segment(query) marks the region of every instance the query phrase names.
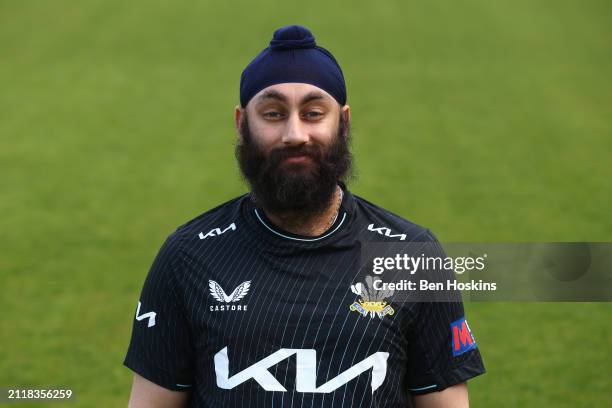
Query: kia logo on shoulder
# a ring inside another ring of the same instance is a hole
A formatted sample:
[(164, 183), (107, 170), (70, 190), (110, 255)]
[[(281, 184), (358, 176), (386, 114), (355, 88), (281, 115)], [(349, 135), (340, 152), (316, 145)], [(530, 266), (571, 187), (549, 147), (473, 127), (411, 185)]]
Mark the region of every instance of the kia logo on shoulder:
[(202, 232), (199, 233), (198, 236), (200, 240), (203, 240), (210, 237), (215, 237), (220, 235), (230, 230), (235, 231), (236, 227), (235, 223), (232, 222), (229, 226), (222, 230), (222, 229), (218, 227), (211, 230), (207, 233), (205, 234)]
[(400, 233), (402, 234), (392, 234), (390, 229), (386, 227), (381, 227), (375, 228), (373, 223), (368, 225), (368, 230), (375, 232), (376, 232), (381, 235), (391, 238), (398, 238), (402, 241), (406, 239), (406, 234)]

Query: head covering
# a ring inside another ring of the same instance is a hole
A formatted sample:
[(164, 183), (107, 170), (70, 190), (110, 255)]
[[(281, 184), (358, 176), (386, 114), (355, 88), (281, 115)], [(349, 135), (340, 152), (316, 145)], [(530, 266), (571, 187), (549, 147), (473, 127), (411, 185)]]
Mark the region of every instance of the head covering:
[(246, 106), (253, 96), (263, 89), (274, 84), (295, 82), (311, 84), (325, 90), (341, 105), (346, 105), (346, 86), (342, 71), (336, 60), (330, 52), (316, 44), (315, 39), (309, 29), (298, 25), (292, 25), (279, 28), (275, 31), (268, 47), (261, 51), (242, 72), (240, 84), (240, 102), (242, 107)]

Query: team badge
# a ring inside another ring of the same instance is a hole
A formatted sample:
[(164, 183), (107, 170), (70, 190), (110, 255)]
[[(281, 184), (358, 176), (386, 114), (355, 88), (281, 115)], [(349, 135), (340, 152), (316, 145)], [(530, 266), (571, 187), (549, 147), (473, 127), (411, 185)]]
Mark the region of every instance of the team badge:
[(247, 305), (238, 304), (237, 306), (235, 303), (243, 299), (247, 294), (249, 292), (251, 281), (246, 281), (242, 283), (237, 287), (228, 295), (226, 293), (220, 285), (220, 284), (213, 280), (209, 280), (209, 290), (214, 299), (223, 304), (223, 305), (210, 306), (210, 311), (247, 311)]
[(477, 348), (476, 342), (464, 316), (458, 320), (451, 323), (452, 341), (452, 348), (453, 356), (458, 356), (470, 350)]
[(357, 301), (353, 302), (349, 307), (351, 311), (356, 311), (365, 317), (369, 314), (371, 319), (377, 316), (381, 319), (387, 315), (393, 315), (395, 312), (393, 308), (384, 299), (392, 296), (394, 292), (393, 290), (376, 290), (373, 285), (374, 279), (370, 276), (366, 276), (365, 281), (365, 285), (360, 282), (351, 286), (351, 291), (361, 298)]

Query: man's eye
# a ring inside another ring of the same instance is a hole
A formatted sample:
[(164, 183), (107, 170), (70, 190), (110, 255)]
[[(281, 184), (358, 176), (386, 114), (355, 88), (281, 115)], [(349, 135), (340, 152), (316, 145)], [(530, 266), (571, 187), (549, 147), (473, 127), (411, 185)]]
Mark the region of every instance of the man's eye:
[(280, 112), (274, 111), (267, 111), (269, 112), (264, 112), (263, 115), (265, 118), (272, 119), (277, 119), (281, 117), (282, 116)]
[(310, 111), (306, 113), (305, 116), (310, 119), (315, 119), (320, 117), (324, 114), (322, 112), (314, 111)]

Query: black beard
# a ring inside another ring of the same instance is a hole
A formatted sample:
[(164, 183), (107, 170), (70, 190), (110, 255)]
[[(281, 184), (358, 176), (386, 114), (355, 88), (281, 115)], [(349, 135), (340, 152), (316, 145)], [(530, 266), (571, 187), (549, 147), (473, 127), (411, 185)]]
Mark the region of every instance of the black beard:
[[(350, 138), (350, 125), (340, 118), (337, 134), (330, 144), (326, 147), (319, 145), (305, 145), (276, 148), (266, 155), (249, 130), (248, 119), (246, 111), (239, 129), (244, 142), (236, 144), (235, 153), (243, 178), (247, 181), (258, 204), (271, 213), (279, 215), (286, 214), (293, 214), (302, 218), (322, 214), (331, 204), (339, 181), (345, 182), (352, 174), (352, 155), (349, 150)], [(311, 160), (297, 165), (282, 163), (286, 158), (300, 155), (308, 156)]]

